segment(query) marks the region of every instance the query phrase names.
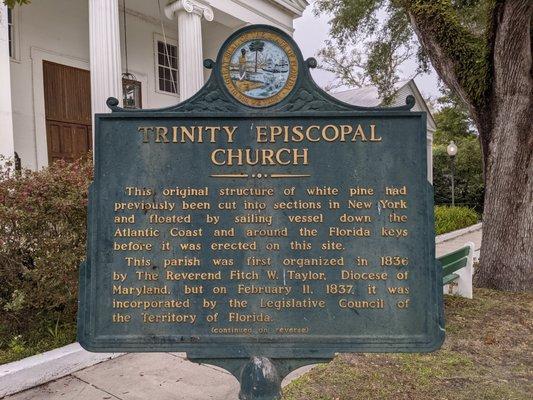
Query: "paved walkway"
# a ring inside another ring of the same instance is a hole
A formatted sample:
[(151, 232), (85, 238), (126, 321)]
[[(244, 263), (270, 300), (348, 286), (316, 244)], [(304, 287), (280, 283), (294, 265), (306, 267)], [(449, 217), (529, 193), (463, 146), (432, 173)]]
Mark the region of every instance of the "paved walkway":
[(102, 400), (106, 399), (135, 400), (195, 400), (214, 399), (221, 400), (236, 399), (239, 387), (236, 379), (224, 370), (211, 366), (194, 364), (185, 360), (183, 353), (131, 353), (93, 366), (74, 373), (64, 378), (5, 398), (11, 400)]
[[(214, 366), (194, 364), (186, 360), (183, 353), (131, 353), (87, 368), (55, 381), (14, 395), (5, 397), (4, 400), (168, 400), (226, 400), (237, 399), (239, 387), (237, 380), (227, 372)], [(436, 245), (437, 256), (451, 251), (470, 241), (474, 242), (476, 250), (480, 248), (482, 231), (478, 230)], [(285, 379), (284, 384), (307, 371), (312, 367), (305, 367), (295, 372)]]

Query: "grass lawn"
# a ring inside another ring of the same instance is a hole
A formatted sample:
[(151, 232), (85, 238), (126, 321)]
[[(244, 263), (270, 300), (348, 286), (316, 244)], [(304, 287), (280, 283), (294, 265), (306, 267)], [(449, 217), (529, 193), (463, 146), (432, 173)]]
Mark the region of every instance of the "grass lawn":
[(457, 297), (445, 296), (446, 320), (446, 340), (441, 350), (430, 354), (347, 354), (336, 357), (331, 363), (320, 365), (287, 386), (284, 391), (284, 400), (462, 400), (533, 400), (533, 294), (512, 294), (483, 289), (474, 290), (474, 300)]
[(5, 326), (0, 325), (0, 364), (16, 361), (20, 359), (61, 347), (76, 341), (76, 327), (75, 323), (57, 325), (52, 322), (47, 322), (43, 321), (42, 325), (30, 330), (16, 334), (12, 332)]

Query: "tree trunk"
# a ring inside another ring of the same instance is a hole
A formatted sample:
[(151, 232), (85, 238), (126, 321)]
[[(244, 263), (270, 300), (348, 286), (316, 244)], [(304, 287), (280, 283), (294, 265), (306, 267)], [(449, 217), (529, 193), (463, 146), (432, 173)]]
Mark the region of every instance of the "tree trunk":
[(533, 133), (531, 127), (533, 112), (533, 80), (531, 74), (532, 63), (531, 52), (531, 16), (533, 6), (526, 1), (506, 1), (500, 12), (494, 47), (494, 72), (493, 95), (491, 101), (491, 115), (484, 116), (491, 119), (491, 124), (478, 124), (492, 127), (487, 131), (480, 131), (485, 147), (489, 151), (484, 151), (485, 167), (485, 194), (482, 241), (480, 267), (475, 276), (475, 284), (479, 286), (511, 291), (524, 291), (533, 289)]
[(521, 105), (514, 101), (502, 99), (502, 103), (497, 108), (495, 126), (491, 133), (492, 140), (489, 146), (490, 151), (486, 165), (485, 197), (483, 219), (483, 234), (481, 250), (480, 266), (475, 275), (475, 285), (478, 286), (510, 291), (524, 291), (533, 289), (533, 136), (530, 131), (531, 102), (524, 98)]
[[(462, 70), (457, 59), (444, 50), (449, 43), (440, 41), (440, 37), (434, 33), (432, 14), (409, 13), (412, 25), (422, 45), (441, 79), (463, 99), (478, 128), (483, 152), (485, 183), (485, 197), (483, 223), (483, 233), (480, 266), (475, 275), (475, 285), (510, 291), (533, 290), (533, 133), (531, 127), (533, 112), (533, 96), (531, 22), (533, 6), (532, 0), (503, 0), (496, 3), (489, 38), (491, 52), (487, 55), (491, 68), (487, 71), (488, 93), (484, 99), (474, 98), (459, 78), (461, 74), (475, 72)], [(408, 11), (413, 3), (405, 1), (404, 5)]]

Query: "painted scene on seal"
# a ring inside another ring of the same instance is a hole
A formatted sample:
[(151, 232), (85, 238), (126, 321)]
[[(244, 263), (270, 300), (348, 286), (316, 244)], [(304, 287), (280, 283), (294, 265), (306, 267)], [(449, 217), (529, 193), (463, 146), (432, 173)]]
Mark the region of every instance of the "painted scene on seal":
[(286, 84), (289, 74), (290, 66), (288, 57), (284, 50), (274, 43), (270, 41), (257, 39), (245, 42), (242, 46), (238, 47), (231, 57), (230, 66), (230, 73), (232, 81), (235, 86), (240, 92), (249, 97), (256, 99), (265, 99), (273, 96), (280, 92)]

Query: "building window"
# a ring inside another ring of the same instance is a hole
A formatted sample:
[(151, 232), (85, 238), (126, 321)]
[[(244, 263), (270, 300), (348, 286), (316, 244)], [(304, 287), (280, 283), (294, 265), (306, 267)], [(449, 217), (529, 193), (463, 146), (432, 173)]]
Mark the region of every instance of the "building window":
[(177, 54), (177, 46), (157, 40), (157, 77), (158, 81), (157, 83), (159, 91), (176, 94), (178, 93), (178, 77)]
[(8, 19), (8, 28), (9, 50), (9, 54), (10, 58), (15, 58), (15, 34), (13, 18), (13, 11), (12, 9), (8, 7), (7, 11)]

